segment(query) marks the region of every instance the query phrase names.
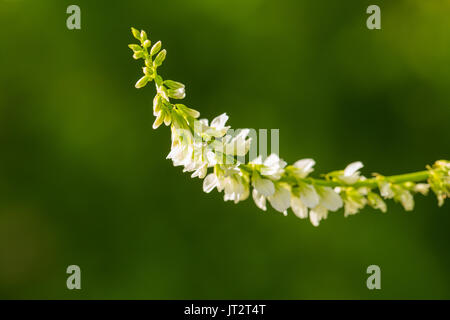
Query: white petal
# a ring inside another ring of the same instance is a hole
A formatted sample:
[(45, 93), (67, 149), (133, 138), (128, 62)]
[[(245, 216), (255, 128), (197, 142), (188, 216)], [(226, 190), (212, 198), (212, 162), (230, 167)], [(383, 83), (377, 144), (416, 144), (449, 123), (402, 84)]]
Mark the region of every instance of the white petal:
[(250, 133), (250, 129), (246, 129), (248, 128), (239, 130), (239, 133), (234, 137), (232, 141), (234, 140), (245, 139), (248, 135)]
[(266, 199), (263, 195), (259, 194), (257, 190), (255, 189), (253, 189), (252, 194), (254, 201), (257, 206), (264, 211), (266, 211)]
[(385, 182), (382, 182), (379, 189), (380, 189), (380, 192), (381, 196), (387, 199), (393, 198), (394, 197), (394, 193), (389, 182), (383, 181)]
[(355, 173), (360, 169), (364, 166), (363, 165), (362, 162), (358, 161), (350, 164), (344, 169), (344, 176), (348, 177), (353, 175)]
[(292, 196), (291, 199), (291, 207), (294, 213), (297, 217), (302, 218), (302, 219), (307, 218), (308, 214), (308, 210), (307, 208), (300, 199), (300, 198)]
[(429, 191), (430, 187), (430, 185), (426, 183), (419, 183), (415, 185), (414, 190), (416, 192), (418, 192), (424, 195), (427, 195)]
[(293, 166), (298, 169), (298, 174), (303, 178), (313, 171), (313, 166), (315, 165), (315, 161), (312, 159), (304, 159), (296, 161)]
[(205, 178), (205, 177), (207, 173), (207, 165), (205, 164), (203, 165), (194, 171), (194, 172), (191, 176), (192, 178), (197, 177), (199, 177), (201, 179)]
[(213, 127), (219, 130), (223, 128), (224, 127), (226, 123), (229, 118), (226, 114), (227, 113), (224, 113), (220, 115), (213, 119), (211, 123), (211, 127)]
[(271, 180), (262, 178), (257, 175), (256, 174), (253, 178), (253, 185), (256, 190), (261, 194), (266, 197), (270, 196), (275, 193), (275, 188), (273, 183)]
[(319, 226), (320, 221), (327, 218), (328, 213), (327, 209), (319, 205), (315, 208), (311, 210), (309, 214), (311, 223), (314, 225), (312, 226)]
[(290, 206), (290, 192), (286, 187), (279, 185), (277, 187), (276, 185), (275, 193), (271, 196), (267, 197), (270, 202), (273, 208), (280, 212), (283, 212), (287, 210)]
[(302, 184), (299, 189), (300, 197), (301, 200), (307, 207), (312, 208), (316, 207), (319, 203), (320, 198), (315, 189), (313, 185), (307, 184)]
[(341, 198), (332, 188), (328, 187), (321, 187), (318, 189), (320, 197), (320, 205), (331, 211), (335, 211), (342, 207), (343, 203), (342, 199)]
[(265, 159), (263, 164), (268, 167), (277, 166), (280, 160), (280, 159), (277, 154), (273, 153), (270, 155)]
[(309, 214), (310, 219), (310, 223), (311, 222), (313, 226), (317, 227), (319, 226), (320, 218), (316, 211), (312, 210), (311, 210)]
[(258, 164), (258, 165), (263, 163), (262, 161), (262, 157), (261, 155), (259, 156), (250, 162), (253, 164)]
[(212, 191), (216, 186), (218, 184), (218, 180), (215, 174), (212, 173), (207, 176), (206, 177), (203, 182), (203, 188), (204, 192), (208, 193)]
[(414, 206), (414, 199), (412, 195), (409, 191), (405, 191), (401, 193), (400, 198), (401, 203), (406, 211), (410, 211), (413, 210)]

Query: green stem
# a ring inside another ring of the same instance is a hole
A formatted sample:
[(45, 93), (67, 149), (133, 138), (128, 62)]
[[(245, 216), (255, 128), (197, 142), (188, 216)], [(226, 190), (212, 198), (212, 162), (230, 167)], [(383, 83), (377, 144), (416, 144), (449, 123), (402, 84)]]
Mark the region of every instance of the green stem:
[[(322, 179), (308, 178), (304, 178), (305, 182), (323, 186), (335, 187), (342, 186), (352, 186), (357, 188), (362, 187), (378, 187), (378, 182), (377, 178), (372, 178), (365, 180), (356, 182), (355, 184), (349, 185), (339, 182)], [(410, 173), (398, 175), (388, 176), (385, 177), (386, 180), (393, 183), (414, 182), (426, 181), (429, 176), (429, 172), (425, 170), (426, 171), (421, 171)]]
[[(357, 187), (355, 188), (364, 187), (378, 187), (378, 181), (379, 181), (376, 177), (356, 182), (357, 183), (352, 184), (347, 184), (343, 182), (314, 178), (304, 178), (299, 180), (309, 184), (331, 187), (348, 186)], [(389, 176), (385, 176), (384, 179), (392, 183), (415, 182), (426, 181), (429, 176), (429, 171), (425, 170), (416, 172), (398, 175)], [(297, 184), (297, 180), (294, 176), (283, 176), (282, 181), (290, 183), (294, 185)], [(253, 170), (246, 165), (240, 165), (240, 168), (251, 174)]]

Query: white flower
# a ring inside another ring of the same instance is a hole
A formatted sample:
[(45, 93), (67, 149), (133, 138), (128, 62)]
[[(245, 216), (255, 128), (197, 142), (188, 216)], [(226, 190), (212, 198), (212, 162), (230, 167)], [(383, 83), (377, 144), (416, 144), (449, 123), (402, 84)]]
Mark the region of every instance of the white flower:
[(319, 203), (320, 198), (313, 185), (300, 182), (299, 181), (297, 191), (298, 189), (299, 195), (301, 200), (307, 207), (312, 208), (316, 207)]
[(382, 212), (386, 212), (387, 211), (387, 207), (385, 203), (381, 197), (377, 194), (372, 192), (369, 192), (367, 198), (369, 205), (376, 209), (378, 209), (382, 211)]
[(191, 176), (192, 178), (197, 177), (199, 177), (201, 179), (205, 178), (205, 177), (207, 173), (207, 167), (208, 167), (207, 163), (204, 163), (202, 166), (195, 170), (193, 174)]
[(252, 198), (253, 196), (254, 201), (257, 206), (258, 207), (264, 211), (266, 211), (267, 210), (266, 205), (266, 197), (261, 194), (256, 190), (258, 189), (253, 189), (252, 194)]
[(391, 183), (386, 181), (382, 181), (384, 182), (381, 182), (379, 188), (381, 196), (385, 198), (386, 199), (390, 199), (394, 197), (394, 193), (391, 187)]
[(343, 206), (343, 202), (341, 198), (332, 188), (328, 187), (321, 187), (317, 186), (316, 189), (320, 199), (319, 205), (331, 211), (336, 211)]
[(215, 188), (218, 186), (219, 182), (218, 178), (217, 177), (214, 173), (209, 173), (203, 181), (203, 188), (204, 192), (209, 193)]
[(189, 165), (192, 161), (193, 160), (192, 156), (194, 151), (192, 146), (191, 145), (183, 144), (179, 144), (172, 148), (171, 150), (167, 157), (168, 159), (172, 159), (174, 167), (175, 166), (185, 166)]
[(285, 214), (286, 215), (287, 214), (286, 210), (290, 207), (290, 201), (291, 193), (289, 187), (289, 185), (282, 183), (276, 183), (275, 186), (275, 190), (274, 194), (268, 197), (268, 199), (274, 209)]
[(307, 218), (308, 216), (308, 209), (306, 205), (301, 201), (301, 199), (293, 195), (291, 197), (291, 206), (292, 210), (296, 216), (302, 219)]
[(294, 174), (300, 178), (304, 178), (306, 177), (314, 170), (313, 167), (315, 165), (315, 161), (312, 159), (301, 159), (303, 160), (299, 160), (293, 164), (293, 167), (295, 167), (294, 172)]
[(286, 166), (286, 162), (282, 160), (278, 157), (278, 155), (273, 153), (268, 157), (264, 161), (260, 171), (262, 175), (270, 178), (275, 180), (279, 180), (284, 172), (284, 167)]
[(243, 200), (247, 199), (249, 195), (249, 186), (247, 180), (243, 177), (241, 171), (236, 167), (232, 167), (228, 168), (224, 166), (220, 169), (220, 172), (207, 175), (203, 182), (203, 188), (204, 192), (209, 193), (216, 187), (220, 193), (224, 189), (224, 200), (227, 201), (231, 200), (236, 203)]
[(229, 126), (225, 126), (226, 123), (229, 118), (225, 113), (222, 114), (213, 119), (210, 126), (208, 126), (208, 120), (206, 119), (201, 119), (200, 121), (203, 126), (201, 127), (201, 131), (203, 134), (218, 138), (223, 137), (226, 133), (230, 127)]
[(345, 207), (345, 211), (344, 216), (346, 217), (350, 215), (353, 215), (359, 212), (366, 205), (367, 201), (365, 197), (363, 195), (359, 194), (357, 190), (353, 190), (351, 191), (346, 193), (344, 200)]
[(399, 200), (406, 211), (410, 211), (413, 210), (414, 206), (414, 199), (412, 195), (408, 190), (404, 189), (402, 189), (398, 194), (396, 198)]
[(229, 135), (226, 136), (223, 141), (223, 152), (228, 155), (245, 156), (250, 148), (251, 138), (246, 139), (249, 133), (250, 133), (250, 129), (241, 129), (236, 136), (232, 137)]
[(338, 176), (339, 179), (344, 182), (348, 184), (353, 184), (358, 181), (360, 177), (360, 173), (358, 170), (362, 168), (363, 166), (362, 162), (358, 161), (359, 162), (354, 162), (348, 165), (344, 170), (343, 174)]
[(320, 205), (318, 205), (318, 206), (310, 210), (309, 215), (312, 225), (316, 227), (319, 226), (320, 221), (327, 218), (328, 214), (328, 209)]
[(252, 183), (253, 187), (257, 190), (259, 194), (264, 195), (262, 196), (267, 197), (273, 194), (274, 194), (275, 190), (274, 184), (271, 180), (262, 178), (257, 172), (255, 172), (252, 177)]
[(429, 191), (430, 187), (430, 185), (426, 183), (419, 183), (414, 186), (414, 191), (417, 192), (418, 192), (424, 195), (427, 195)]
[(224, 187), (224, 200), (227, 201), (231, 200), (237, 203), (248, 198), (249, 194), (249, 187), (245, 180), (241, 176), (235, 175), (233, 176), (229, 176), (225, 178)]

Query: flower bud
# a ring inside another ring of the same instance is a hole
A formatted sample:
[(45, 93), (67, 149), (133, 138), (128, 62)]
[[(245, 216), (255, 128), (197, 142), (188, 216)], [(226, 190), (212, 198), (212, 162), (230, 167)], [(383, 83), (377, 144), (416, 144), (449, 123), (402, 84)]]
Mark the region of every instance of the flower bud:
[(145, 31), (143, 30), (141, 30), (140, 37), (141, 42), (145, 42), (146, 39), (147, 41), (147, 35)]
[(145, 40), (143, 44), (144, 47), (147, 48), (151, 46), (151, 41), (149, 40)]
[(170, 125), (171, 121), (171, 114), (170, 112), (166, 112), (164, 119), (164, 123), (166, 126)]
[(148, 67), (143, 67), (143, 72), (144, 74), (149, 76), (153, 74), (153, 69)]
[(136, 82), (135, 87), (137, 88), (141, 88), (145, 86), (149, 80), (149, 77), (145, 75), (145, 76), (142, 77)]
[(164, 83), (168, 88), (173, 89), (180, 89), (185, 87), (185, 85), (179, 82), (174, 81), (170, 80), (165, 80)]
[(152, 127), (154, 128), (152, 129), (157, 129), (163, 122), (165, 117), (165, 113), (162, 109), (156, 118), (155, 122), (154, 122)]
[(156, 54), (160, 51), (161, 47), (162, 46), (161, 41), (159, 41), (155, 43), (152, 47), (150, 51), (150, 55), (152, 56)]
[(129, 44), (128, 47), (132, 50), (134, 51), (132, 52), (138, 52), (142, 50), (141, 46), (140, 46), (136, 44)]
[(154, 63), (156, 66), (160, 66), (165, 59), (166, 55), (166, 51), (165, 49), (160, 52), (159, 53), (156, 58), (155, 57)]
[(162, 103), (161, 97), (158, 95), (156, 95), (153, 100), (153, 107), (154, 115), (158, 114), (161, 109)]
[(131, 30), (133, 35), (136, 39), (141, 40), (140, 36), (140, 32), (136, 29), (132, 27)]
[(136, 60), (144, 57), (144, 55), (143, 51), (138, 51), (133, 54), (133, 58), (136, 59)]
[(200, 115), (200, 113), (196, 110), (190, 108), (182, 104), (176, 104), (175, 107), (176, 107), (185, 114), (194, 118), (198, 118)]
[(185, 96), (185, 90), (184, 88), (181, 88), (177, 89), (169, 89), (168, 91), (168, 95), (170, 98), (179, 99), (183, 99)]

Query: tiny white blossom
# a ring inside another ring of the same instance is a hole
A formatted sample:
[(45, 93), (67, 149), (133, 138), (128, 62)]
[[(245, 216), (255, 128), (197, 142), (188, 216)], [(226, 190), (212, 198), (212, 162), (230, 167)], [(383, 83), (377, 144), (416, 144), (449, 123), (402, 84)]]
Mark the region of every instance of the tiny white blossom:
[(304, 183), (299, 183), (298, 188), (299, 195), (301, 200), (307, 207), (312, 208), (316, 207), (319, 203), (320, 199), (318, 194), (315, 189), (313, 185)]
[(308, 216), (308, 209), (306, 205), (301, 201), (301, 199), (295, 196), (291, 195), (291, 206), (292, 210), (296, 216), (302, 219), (307, 218)]
[(427, 195), (429, 191), (430, 187), (430, 185), (426, 183), (419, 183), (414, 186), (414, 191), (417, 192), (418, 192), (424, 195)]
[(328, 187), (316, 187), (316, 189), (319, 195), (320, 199), (319, 205), (331, 211), (335, 211), (342, 207), (343, 206), (343, 202), (341, 198), (332, 188)]
[(258, 192), (257, 189), (253, 189), (252, 194), (254, 201), (257, 206), (258, 207), (264, 211), (268, 210), (267, 209), (266, 204), (266, 197)]
[(209, 135), (218, 138), (223, 137), (226, 133), (230, 127), (229, 126), (225, 126), (226, 123), (229, 118), (225, 113), (222, 114), (213, 119), (210, 126), (208, 126), (208, 120), (206, 119), (202, 119), (201, 121), (204, 126), (205, 126), (204, 131), (206, 135)]
[(394, 197), (394, 193), (391, 187), (391, 183), (387, 182), (388, 181), (383, 181), (382, 183), (381, 181), (380, 188), (379, 186), (381, 196), (387, 199), (390, 199)]
[(266, 197), (272, 195), (275, 191), (274, 183), (271, 180), (263, 178), (262, 178), (256, 171), (252, 177), (252, 184), (255, 189), (262, 195)]
[(191, 176), (192, 178), (196, 177), (199, 177), (201, 179), (205, 178), (205, 177), (207, 173), (207, 163), (204, 163), (202, 166), (195, 170), (193, 174)]
[(309, 214), (310, 220), (313, 226), (318, 227), (321, 220), (323, 220), (327, 218), (328, 214), (328, 209), (320, 205), (318, 205), (318, 206), (310, 210)]
[(236, 175), (234, 176), (229, 176), (225, 178), (224, 189), (224, 200), (227, 201), (231, 200), (237, 203), (248, 198), (249, 194), (249, 188), (247, 184), (242, 177)]
[(345, 168), (343, 174), (338, 176), (339, 179), (344, 182), (348, 184), (353, 184), (358, 181), (360, 177), (360, 173), (359, 171), (363, 166), (362, 162), (358, 161), (350, 164)]
[(408, 190), (403, 189), (399, 192), (398, 196), (398, 200), (399, 199), (402, 205), (406, 211), (410, 211), (413, 210), (414, 206), (414, 199), (412, 195)]
[(366, 205), (367, 201), (363, 196), (348, 196), (344, 201), (345, 209), (344, 216), (346, 217), (350, 215), (353, 215), (359, 212)]
[(286, 210), (290, 207), (290, 201), (291, 193), (289, 189), (289, 186), (283, 183), (276, 183), (275, 186), (275, 193), (267, 198), (274, 209), (285, 214), (286, 214)]
[(242, 129), (237, 135), (233, 137), (229, 136), (229, 135), (225, 137), (224, 142), (224, 153), (229, 155), (244, 156), (246, 155), (250, 147), (251, 139), (251, 138), (246, 139), (249, 133), (250, 133), (250, 129)]
[(268, 157), (267, 157), (263, 163), (263, 167), (261, 169), (261, 174), (264, 176), (271, 178), (275, 180), (279, 180), (284, 172), (284, 167), (285, 167), (287, 163), (278, 157), (278, 155), (273, 153)]
[(382, 211), (382, 212), (386, 212), (387, 211), (387, 207), (385, 202), (383, 200), (378, 194), (371, 192), (369, 192), (367, 198), (369, 205), (376, 209), (378, 209)]
[(295, 167), (295, 172), (294, 170), (295, 175), (299, 177), (300, 178), (304, 178), (306, 177), (314, 170), (313, 167), (315, 165), (315, 161), (312, 159), (307, 158), (309, 159), (305, 159), (299, 160), (293, 164), (293, 167)]

